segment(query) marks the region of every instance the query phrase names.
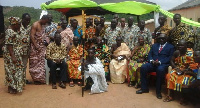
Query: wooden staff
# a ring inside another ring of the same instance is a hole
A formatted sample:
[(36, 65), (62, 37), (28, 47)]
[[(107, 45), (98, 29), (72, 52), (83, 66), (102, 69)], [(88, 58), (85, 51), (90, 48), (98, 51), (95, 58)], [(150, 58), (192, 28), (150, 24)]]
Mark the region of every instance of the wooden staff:
[(83, 51), (83, 60), (81, 65), (81, 69), (82, 83), (82, 98), (84, 95), (84, 82), (85, 84), (84, 79), (84, 66), (85, 68), (84, 63), (84, 55), (85, 57), (84, 52), (85, 39), (85, 35), (86, 23), (85, 25), (86, 18), (86, 14), (84, 14), (84, 10), (82, 10), (82, 32), (83, 36), (82, 37)]

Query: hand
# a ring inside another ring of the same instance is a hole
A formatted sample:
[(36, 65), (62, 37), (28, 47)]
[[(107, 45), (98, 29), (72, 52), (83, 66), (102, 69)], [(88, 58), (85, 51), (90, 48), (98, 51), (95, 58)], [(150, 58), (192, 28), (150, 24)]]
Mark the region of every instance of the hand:
[(160, 65), (160, 62), (159, 61), (155, 61), (155, 65), (158, 66)]
[(16, 64), (17, 62), (17, 61), (16, 57), (11, 57), (13, 63)]

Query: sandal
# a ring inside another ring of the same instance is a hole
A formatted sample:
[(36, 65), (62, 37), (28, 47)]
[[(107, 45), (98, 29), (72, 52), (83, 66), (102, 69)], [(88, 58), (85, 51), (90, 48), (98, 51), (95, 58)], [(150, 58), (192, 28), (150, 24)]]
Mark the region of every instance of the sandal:
[(52, 89), (57, 89), (57, 88), (56, 84), (52, 84)]
[(78, 86), (82, 86), (82, 82), (77, 82)]
[(74, 87), (75, 86), (72, 80), (69, 84), (70, 87)]
[(134, 87), (137, 89), (138, 89), (138, 83), (136, 83)]
[(66, 84), (62, 82), (60, 82), (59, 84), (59, 88), (60, 87), (64, 89), (66, 88)]
[(165, 96), (167, 97), (162, 101), (164, 102), (168, 102), (173, 101), (173, 98), (169, 96)]

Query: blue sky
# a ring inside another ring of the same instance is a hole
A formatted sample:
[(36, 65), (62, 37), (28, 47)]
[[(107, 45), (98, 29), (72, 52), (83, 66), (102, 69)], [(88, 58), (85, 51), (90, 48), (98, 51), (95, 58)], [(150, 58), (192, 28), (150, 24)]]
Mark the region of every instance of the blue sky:
[[(0, 5), (7, 6), (25, 6), (29, 7), (40, 8), (40, 4), (42, 3), (46, 3), (44, 2), (49, 1), (51, 0), (0, 0)], [(161, 8), (167, 10), (172, 8), (188, 0), (147, 0), (153, 2), (161, 6)], [(109, 0), (111, 1), (113, 0)]]

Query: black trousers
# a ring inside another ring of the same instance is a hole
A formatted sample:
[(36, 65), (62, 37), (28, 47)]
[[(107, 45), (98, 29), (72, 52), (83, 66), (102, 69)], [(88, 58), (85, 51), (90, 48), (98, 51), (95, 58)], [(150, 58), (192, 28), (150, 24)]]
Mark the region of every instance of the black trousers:
[(60, 70), (60, 81), (66, 82), (67, 78), (67, 65), (65, 61), (62, 61), (62, 62), (58, 64), (54, 62), (51, 60), (47, 60), (48, 67), (50, 68), (50, 72), (52, 83), (55, 84), (56, 82), (56, 70), (59, 66)]

